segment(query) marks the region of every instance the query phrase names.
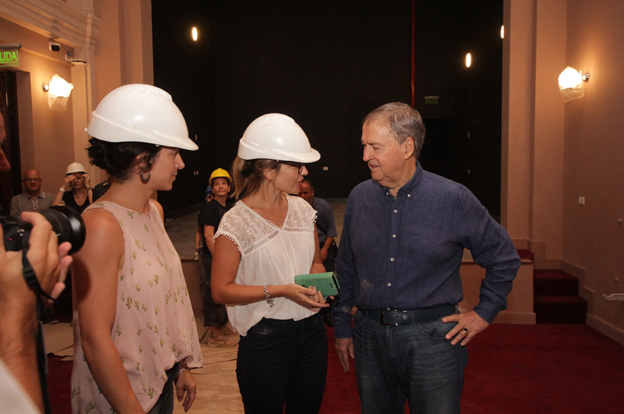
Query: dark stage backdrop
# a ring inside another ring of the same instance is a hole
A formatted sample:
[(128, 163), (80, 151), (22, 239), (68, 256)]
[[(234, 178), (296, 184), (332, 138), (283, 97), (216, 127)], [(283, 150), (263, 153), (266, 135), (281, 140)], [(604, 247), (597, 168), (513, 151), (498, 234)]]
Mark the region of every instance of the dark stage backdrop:
[[(411, 102), (411, 0), (333, 0), (267, 1), (185, 0), (173, 2), (156, 0), (152, 2), (155, 84), (169, 92), (184, 114), (192, 137), (196, 135), (200, 151), (182, 153), (187, 167), (181, 171), (172, 191), (158, 195), (167, 212), (175, 211), (201, 202), (210, 172), (217, 167), (229, 169), (235, 156), (239, 140), (248, 124), (258, 116), (271, 112), (281, 112), (293, 117), (306, 132), (313, 146), (321, 152), (322, 159), (308, 168), (319, 198), (346, 198), (356, 184), (371, 177), (361, 157), (361, 120), (372, 109), (391, 101)], [(422, 158), (425, 168), (466, 184), (496, 216), (500, 208), (500, 81), (497, 87), (498, 101), (490, 88), (474, 84), (481, 79), (497, 82), (502, 68), (502, 42), (496, 40), (480, 47), (486, 56), (495, 49), (500, 57), (494, 58), (496, 75), (489, 73), (477, 78), (482, 69), (467, 73), (463, 65), (464, 49), (479, 40), (474, 28), (484, 37), (491, 36), (485, 29), (497, 26), (496, 36), (502, 20), (502, 1), (416, 1), (416, 108), (422, 111), (429, 130)], [(473, 135), (487, 135), (480, 147), (474, 173), (465, 175), (464, 160), (473, 154), (462, 137), (470, 127)], [(425, 106), (422, 95), (440, 95), (439, 107)], [(486, 106), (476, 95), (487, 94), (494, 105)], [(190, 40), (192, 26), (199, 27), (198, 42)], [(490, 121), (483, 113), (492, 114), (499, 120)], [(492, 20), (493, 13), (495, 22), (484, 26), (483, 20)], [(491, 61), (479, 59), (479, 68)], [(473, 8), (465, 3), (489, 5)], [(489, 180), (480, 191), (481, 179)], [(483, 110), (472, 114), (474, 105)]]

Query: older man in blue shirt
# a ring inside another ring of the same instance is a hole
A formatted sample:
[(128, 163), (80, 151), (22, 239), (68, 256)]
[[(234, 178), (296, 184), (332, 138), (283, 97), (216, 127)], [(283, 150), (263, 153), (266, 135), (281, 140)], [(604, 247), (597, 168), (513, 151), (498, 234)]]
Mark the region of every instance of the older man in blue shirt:
[[(341, 288), (339, 299), (334, 308), (335, 343), (339, 358), (345, 370), (349, 370), (349, 357), (354, 358), (356, 375), (363, 413), (403, 413), (406, 398), (411, 412), (444, 414), (460, 412), (460, 399), (467, 356), (466, 344), (492, 322), (499, 311), (506, 308), (506, 299), (521, 262), (508, 235), (466, 187), (423, 170), (418, 160), (426, 131), (419, 113), (404, 103), (389, 103), (373, 111), (364, 119), (362, 138), (364, 157), (373, 178), (356, 186), (349, 197), (337, 261), (337, 272)], [(487, 270), (482, 284), (479, 304), (473, 310), (459, 310), (457, 305), (463, 298), (459, 269), (465, 247), (470, 250), (475, 261)], [(351, 333), (352, 306), (357, 306), (353, 333)]]

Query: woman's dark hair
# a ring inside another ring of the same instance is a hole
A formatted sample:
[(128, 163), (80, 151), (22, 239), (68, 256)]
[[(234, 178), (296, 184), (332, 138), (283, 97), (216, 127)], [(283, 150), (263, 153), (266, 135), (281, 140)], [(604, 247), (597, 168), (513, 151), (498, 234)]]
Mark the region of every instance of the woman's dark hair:
[[(126, 142), (116, 143), (103, 141), (94, 137), (89, 140), (91, 146), (87, 149), (91, 164), (103, 169), (117, 182), (122, 182), (127, 180), (132, 177), (133, 170), (138, 164), (144, 162), (145, 164), (143, 171), (147, 172), (151, 170), (154, 159), (159, 153), (162, 148), (153, 144), (137, 142)], [(144, 156), (139, 159), (136, 157), (140, 155)]]

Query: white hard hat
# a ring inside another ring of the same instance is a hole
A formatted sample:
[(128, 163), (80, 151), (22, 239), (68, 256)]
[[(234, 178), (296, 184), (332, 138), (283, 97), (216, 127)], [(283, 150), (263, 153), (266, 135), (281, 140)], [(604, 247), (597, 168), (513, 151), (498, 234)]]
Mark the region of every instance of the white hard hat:
[(242, 160), (269, 159), (281, 161), (290, 161), (306, 163), (317, 162), (320, 158), (319, 152), (311, 147), (308, 138), (300, 126), (291, 118), (283, 114), (274, 113), (264, 115), (256, 119), (248, 126), (239, 142), (238, 155)]
[(140, 84), (128, 84), (120, 87), (110, 92), (100, 103), (97, 108), (92, 114), (87, 130), (88, 134), (95, 138), (109, 142), (141, 142), (189, 150), (197, 150), (198, 146), (188, 137), (188, 131), (186, 123), (182, 114), (168, 93), (161, 89), (150, 85)]
[(85, 167), (81, 164), (77, 162), (74, 162), (69, 165), (68, 166), (66, 170), (66, 175), (72, 174), (75, 173), (86, 173), (86, 171)]

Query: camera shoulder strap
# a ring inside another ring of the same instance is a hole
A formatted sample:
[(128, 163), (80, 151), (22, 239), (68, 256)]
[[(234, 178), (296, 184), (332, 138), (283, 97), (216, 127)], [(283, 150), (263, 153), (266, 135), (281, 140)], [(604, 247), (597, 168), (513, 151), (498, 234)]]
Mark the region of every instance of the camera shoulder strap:
[(36, 312), (38, 327), (36, 347), (37, 349), (37, 363), (45, 414), (52, 414), (47, 379), (48, 369), (47, 358), (43, 336), (42, 316), (43, 308), (43, 304), (42, 295), (54, 301), (56, 301), (42, 289), (34, 270), (27, 257), (29, 245), (28, 240), (28, 234), (23, 241), (22, 258), (22, 263), (23, 267), (22, 272), (28, 286), (37, 294), (36, 303)]

